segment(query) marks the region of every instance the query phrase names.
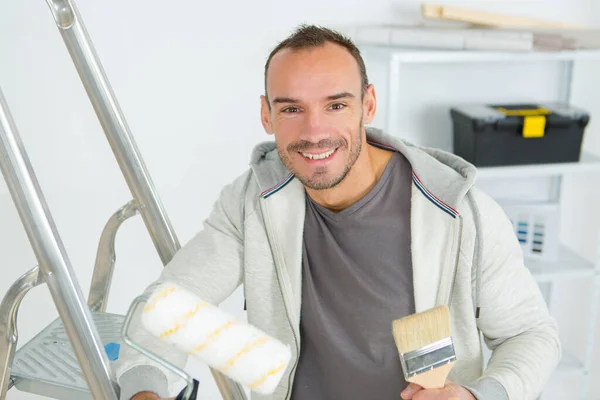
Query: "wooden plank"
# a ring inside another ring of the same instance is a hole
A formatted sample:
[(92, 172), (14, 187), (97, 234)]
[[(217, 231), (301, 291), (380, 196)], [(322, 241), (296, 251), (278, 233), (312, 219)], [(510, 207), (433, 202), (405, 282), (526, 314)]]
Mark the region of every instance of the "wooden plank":
[(587, 29), (587, 27), (573, 24), (523, 17), (501, 14), (466, 8), (452, 6), (423, 3), (421, 8), (423, 17), (428, 19), (432, 19), (452, 21), (497, 28), (540, 28), (563, 29)]

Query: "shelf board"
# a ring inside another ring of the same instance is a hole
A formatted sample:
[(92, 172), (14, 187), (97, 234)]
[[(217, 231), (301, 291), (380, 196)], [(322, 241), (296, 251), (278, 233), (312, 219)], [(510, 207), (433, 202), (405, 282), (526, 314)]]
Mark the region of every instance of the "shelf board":
[(514, 62), (533, 61), (556, 61), (590, 59), (600, 60), (600, 51), (593, 49), (588, 50), (566, 51), (481, 51), (475, 50), (453, 51), (394, 51), (391, 58), (402, 62), (423, 63), (458, 62), (491, 62), (510, 61)]
[(591, 262), (585, 259), (571, 250), (564, 246), (561, 246), (557, 262), (550, 262), (531, 259), (525, 259), (525, 263), (527, 267), (538, 282), (545, 282), (560, 279), (560, 280), (587, 277), (592, 277), (599, 272)]
[(494, 167), (477, 167), (477, 179), (506, 178), (523, 178), (543, 176), (563, 175), (565, 174), (583, 172), (600, 172), (600, 157), (586, 152), (582, 152), (579, 162), (543, 164), (523, 165), (498, 166)]
[(1, 173), (0, 174), (0, 195), (9, 194), (9, 191), (7, 186)]
[(576, 357), (564, 351), (560, 362), (555, 370), (555, 374), (582, 374), (586, 372), (585, 368), (582, 362), (577, 359)]
[(359, 47), (367, 49), (372, 52), (380, 53), (389, 56), (390, 60), (405, 63), (462, 63), (485, 62), (517, 62), (587, 60), (600, 60), (600, 49), (591, 49), (569, 50), (553, 51), (533, 50), (529, 51), (477, 50), (458, 50), (452, 49), (444, 50), (405, 48), (390, 45), (382, 44), (360, 43)]

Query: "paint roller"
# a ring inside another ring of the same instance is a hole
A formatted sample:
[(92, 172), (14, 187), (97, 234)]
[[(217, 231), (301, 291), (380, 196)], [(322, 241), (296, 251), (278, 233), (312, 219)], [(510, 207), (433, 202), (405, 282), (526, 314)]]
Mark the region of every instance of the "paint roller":
[(152, 335), (186, 353), (201, 360), (212, 368), (220, 372), (249, 389), (261, 394), (270, 394), (274, 391), (291, 359), (291, 351), (289, 347), (254, 326), (238, 320), (219, 308), (199, 298), (190, 291), (179, 285), (171, 283), (164, 283), (157, 287), (148, 298), (141, 314), (142, 325)]

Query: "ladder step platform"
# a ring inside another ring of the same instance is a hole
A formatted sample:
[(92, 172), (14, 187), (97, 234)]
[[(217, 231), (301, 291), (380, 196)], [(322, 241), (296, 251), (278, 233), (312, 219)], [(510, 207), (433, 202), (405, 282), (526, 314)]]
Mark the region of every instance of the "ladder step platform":
[[(19, 390), (61, 400), (93, 400), (69, 341), (61, 319), (59, 317), (29, 342), (20, 348), (15, 354), (11, 377), (14, 381), (15, 387)], [(118, 350), (122, 345), (121, 330), (125, 317), (120, 315), (100, 312), (92, 312), (93, 319), (102, 341), (109, 355), (110, 363), (114, 370), (114, 359), (118, 358)]]

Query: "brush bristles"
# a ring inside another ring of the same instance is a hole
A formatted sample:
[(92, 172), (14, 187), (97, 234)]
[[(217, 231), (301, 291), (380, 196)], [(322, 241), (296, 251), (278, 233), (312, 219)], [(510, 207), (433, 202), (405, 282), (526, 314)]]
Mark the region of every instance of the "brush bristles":
[(410, 315), (400, 319), (394, 320), (392, 325), (394, 338), (397, 347), (400, 353), (405, 353), (416, 350), (443, 339), (451, 336), (450, 314), (447, 306), (439, 306), (420, 313)]

